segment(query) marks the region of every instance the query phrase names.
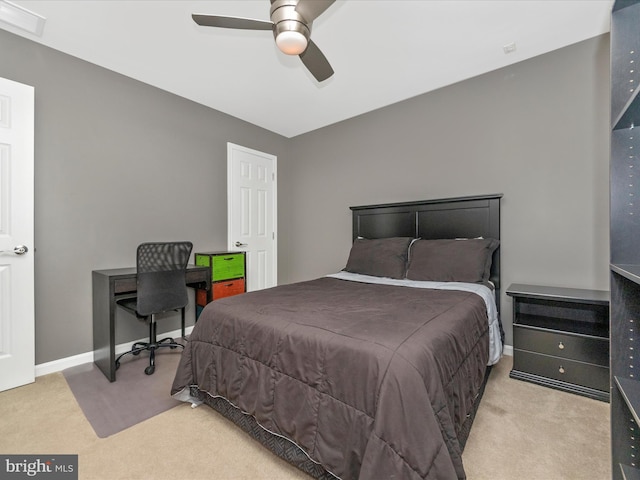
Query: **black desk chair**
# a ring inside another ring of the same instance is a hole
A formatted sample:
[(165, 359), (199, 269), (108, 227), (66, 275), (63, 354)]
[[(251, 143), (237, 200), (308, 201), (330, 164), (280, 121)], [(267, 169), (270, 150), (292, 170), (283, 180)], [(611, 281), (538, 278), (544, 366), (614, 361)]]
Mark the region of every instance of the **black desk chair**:
[(137, 296), (116, 301), (118, 305), (133, 314), (139, 319), (149, 324), (149, 342), (137, 342), (133, 344), (132, 349), (118, 356), (115, 363), (118, 370), (120, 363), (120, 359), (127, 354), (137, 355), (144, 350), (149, 350), (150, 354), (149, 366), (144, 370), (147, 375), (153, 374), (155, 370), (155, 349), (166, 347), (173, 349), (184, 346), (170, 337), (157, 341), (156, 334), (156, 322), (155, 315), (160, 313), (181, 310), (184, 336), (184, 311), (188, 301), (188, 296), (186, 284), (186, 269), (192, 248), (192, 242), (170, 242), (166, 243), (144, 243), (138, 246), (137, 253)]

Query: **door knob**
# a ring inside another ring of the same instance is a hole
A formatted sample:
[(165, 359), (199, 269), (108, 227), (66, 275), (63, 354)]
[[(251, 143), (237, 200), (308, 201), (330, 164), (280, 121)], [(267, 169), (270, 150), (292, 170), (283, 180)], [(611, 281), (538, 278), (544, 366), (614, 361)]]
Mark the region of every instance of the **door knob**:
[(18, 255), (22, 255), (28, 252), (28, 248), (27, 247), (23, 245), (19, 245), (14, 248), (14, 253)]
[(17, 255), (22, 255), (28, 252), (28, 247), (27, 247), (23, 245), (18, 245), (11, 251), (8, 250), (4, 251), (0, 251), (0, 253), (13, 253)]
[(242, 243), (238, 241), (236, 241), (235, 244), (236, 247), (244, 247), (248, 246), (248, 244)]

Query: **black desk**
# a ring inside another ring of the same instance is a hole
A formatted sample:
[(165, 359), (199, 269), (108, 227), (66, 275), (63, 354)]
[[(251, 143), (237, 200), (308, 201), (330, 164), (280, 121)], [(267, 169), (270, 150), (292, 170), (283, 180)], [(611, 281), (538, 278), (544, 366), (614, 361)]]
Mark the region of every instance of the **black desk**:
[[(115, 312), (117, 307), (116, 302), (119, 298), (130, 295), (136, 292), (136, 267), (131, 268), (124, 268), (92, 271), (93, 309), (93, 344), (94, 362), (111, 382), (115, 381)], [(187, 287), (205, 289), (210, 297), (211, 285), (211, 272), (209, 267), (204, 267), (188, 265), (186, 275)]]

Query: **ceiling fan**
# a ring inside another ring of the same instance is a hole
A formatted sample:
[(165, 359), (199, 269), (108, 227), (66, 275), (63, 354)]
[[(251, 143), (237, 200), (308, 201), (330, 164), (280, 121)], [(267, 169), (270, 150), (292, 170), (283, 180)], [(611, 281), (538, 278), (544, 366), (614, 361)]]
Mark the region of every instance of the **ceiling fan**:
[(271, 0), (270, 21), (257, 20), (248, 18), (202, 14), (192, 14), (193, 19), (199, 26), (205, 26), (238, 29), (261, 30), (272, 30), (278, 48), (284, 53), (290, 55), (298, 55), (305, 66), (318, 82), (322, 82), (332, 76), (334, 72), (327, 59), (317, 46), (310, 38), (312, 22), (336, 1), (334, 0)]

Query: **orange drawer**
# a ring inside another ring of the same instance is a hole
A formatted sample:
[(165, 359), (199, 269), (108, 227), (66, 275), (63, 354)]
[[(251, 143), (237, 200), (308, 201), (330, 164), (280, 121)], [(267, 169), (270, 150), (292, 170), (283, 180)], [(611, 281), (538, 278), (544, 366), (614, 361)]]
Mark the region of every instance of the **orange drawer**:
[(203, 289), (196, 289), (196, 304), (199, 306), (206, 306), (207, 304), (207, 290)]
[(245, 292), (245, 283), (244, 279), (236, 279), (238, 280), (218, 282), (213, 284), (213, 298), (214, 300), (235, 295), (240, 294)]

